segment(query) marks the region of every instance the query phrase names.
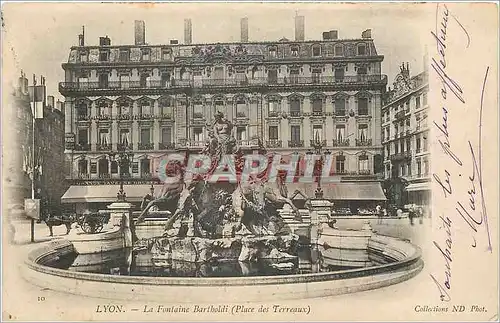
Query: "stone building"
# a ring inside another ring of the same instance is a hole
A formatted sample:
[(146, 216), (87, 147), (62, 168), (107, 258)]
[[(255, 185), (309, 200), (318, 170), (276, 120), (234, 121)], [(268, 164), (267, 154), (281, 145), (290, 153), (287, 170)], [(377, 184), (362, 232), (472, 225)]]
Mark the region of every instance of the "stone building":
[(393, 85), (393, 89), (389, 89), (386, 103), (382, 109), (382, 140), (384, 148), (384, 156), (385, 178), (392, 186), (392, 202), (398, 205), (413, 204), (424, 206), (430, 205), (430, 176), (429, 133), (428, 116), (430, 108), (428, 102), (428, 73), (425, 71), (415, 76), (411, 77), (408, 64), (400, 67), (400, 73), (396, 76)]
[[(101, 37), (98, 45), (86, 45), (83, 33), (79, 39), (79, 45), (71, 47), (68, 62), (64, 63), (65, 79), (59, 86), (60, 93), (65, 96), (66, 128), (66, 172), (73, 185), (62, 200), (69, 203), (109, 203), (115, 199), (121, 171), (126, 178), (125, 187), (129, 201), (136, 202), (156, 183), (154, 174), (158, 159), (170, 152), (202, 149), (208, 136), (207, 122), (213, 120), (215, 112), (222, 112), (234, 125), (234, 134), (240, 145), (251, 150), (256, 148), (259, 140), (269, 149), (287, 154), (310, 152), (314, 140), (320, 142), (323, 148), (335, 157), (335, 173), (344, 181), (361, 181), (377, 183), (377, 173), (382, 174), (381, 107), (387, 81), (386, 76), (381, 74), (381, 63), (384, 57), (377, 52), (370, 30), (364, 31), (359, 39), (338, 39), (338, 31), (327, 31), (317, 40), (304, 40), (304, 17), (296, 16), (296, 40), (282, 39), (272, 42), (248, 41), (248, 18), (242, 18), (242, 42), (203, 44), (192, 43), (192, 25), (190, 20), (185, 21), (184, 45), (173, 39), (166, 45), (146, 45), (143, 23), (136, 23), (136, 45), (113, 45), (109, 37)], [(133, 154), (132, 163), (120, 171), (115, 152), (126, 150)], [(380, 190), (375, 187), (376, 195), (380, 198)]]

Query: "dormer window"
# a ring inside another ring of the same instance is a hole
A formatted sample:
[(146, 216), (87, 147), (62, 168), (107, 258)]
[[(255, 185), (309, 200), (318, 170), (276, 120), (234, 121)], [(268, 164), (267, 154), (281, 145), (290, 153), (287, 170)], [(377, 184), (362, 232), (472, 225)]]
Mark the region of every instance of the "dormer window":
[(364, 44), (358, 44), (357, 49), (357, 55), (366, 55), (366, 45)]
[(162, 60), (165, 61), (171, 60), (171, 53), (172, 55), (171, 49), (170, 49), (166, 48), (168, 49), (163, 49), (162, 52)]
[(101, 50), (99, 54), (99, 61), (104, 62), (108, 61), (109, 56), (109, 52), (106, 50)]
[(298, 57), (299, 55), (299, 46), (297, 45), (292, 45), (291, 48), (291, 55), (294, 57)]
[(86, 51), (81, 51), (79, 55), (80, 55), (80, 62), (83, 62), (84, 63), (88, 61), (88, 56)]
[(130, 53), (128, 49), (121, 49), (120, 52), (120, 62), (127, 62), (129, 61)]
[(321, 46), (319, 45), (313, 45), (312, 50), (312, 56), (315, 57), (321, 56)]
[(144, 49), (141, 51), (142, 55), (142, 61), (150, 61), (150, 49)]
[(335, 45), (334, 50), (334, 55), (337, 56), (343, 56), (344, 54), (343, 49), (343, 45), (339, 44), (337, 45)]
[(277, 56), (277, 48), (276, 46), (273, 46), (269, 47), (269, 56), (273, 58), (276, 58)]

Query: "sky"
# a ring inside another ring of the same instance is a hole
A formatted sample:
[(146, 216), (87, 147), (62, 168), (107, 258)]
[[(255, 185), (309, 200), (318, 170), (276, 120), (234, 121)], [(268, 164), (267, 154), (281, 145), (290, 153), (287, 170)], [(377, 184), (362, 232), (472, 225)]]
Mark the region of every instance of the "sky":
[(402, 62), (409, 62), (411, 75), (415, 75), (422, 71), (425, 45), (429, 41), (434, 8), (434, 4), (386, 3), (341, 4), (335, 3), (198, 3), (194, 4), (182, 3), (19, 3), (4, 3), (2, 7), (4, 22), (2, 38), (2, 77), (6, 80), (14, 80), (19, 76), (21, 69), (27, 74), (31, 84), (33, 74), (46, 76), (47, 94), (63, 100), (58, 91), (57, 83), (64, 80), (64, 71), (60, 65), (68, 59), (70, 47), (78, 44), (78, 36), (85, 25), (85, 45), (97, 45), (100, 36), (109, 36), (113, 45), (134, 44), (134, 20), (144, 20), (146, 25), (146, 42), (150, 44), (168, 44), (171, 38), (183, 41), (184, 18), (191, 18), (193, 28), (193, 43), (218, 42), (238, 42), (240, 37), (240, 19), (247, 16), (249, 20), (249, 41), (273, 41), (284, 37), (294, 40), (294, 15), (305, 15), (305, 40), (320, 40), (323, 31), (338, 30), (340, 38), (360, 38), (363, 30), (372, 29), (372, 34), (378, 53), (385, 56), (381, 72), (388, 75), (390, 87)]

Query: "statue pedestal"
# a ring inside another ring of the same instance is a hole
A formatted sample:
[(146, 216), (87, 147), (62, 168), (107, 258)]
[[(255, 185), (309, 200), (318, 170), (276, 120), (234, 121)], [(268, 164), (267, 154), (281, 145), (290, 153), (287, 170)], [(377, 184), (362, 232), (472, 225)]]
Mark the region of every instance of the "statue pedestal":
[(107, 206), (110, 211), (110, 216), (109, 227), (113, 228), (117, 226), (121, 227), (121, 229), (124, 239), (124, 248), (132, 247), (132, 242), (131, 219), (132, 215), (131, 211), (132, 207), (132, 204), (125, 202), (115, 202)]
[(311, 216), (311, 226), (310, 241), (312, 244), (316, 244), (320, 235), (321, 228), (322, 224), (327, 223), (331, 216), (331, 210), (333, 203), (327, 200), (318, 199), (314, 199), (310, 201), (309, 209)]
[(288, 204), (285, 204), (282, 209), (277, 210), (286, 225), (290, 229), (290, 233), (298, 235), (301, 241), (305, 243), (309, 243), (310, 235), (310, 230), (311, 218), (309, 210), (299, 210), (301, 222), (297, 219), (296, 215)]

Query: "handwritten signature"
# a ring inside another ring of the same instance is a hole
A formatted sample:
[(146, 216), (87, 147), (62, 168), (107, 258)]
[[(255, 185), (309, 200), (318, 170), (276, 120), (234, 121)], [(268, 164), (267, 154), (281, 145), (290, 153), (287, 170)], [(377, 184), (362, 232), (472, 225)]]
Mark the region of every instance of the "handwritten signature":
[[(431, 66), (441, 81), (442, 115), (442, 120), (438, 123), (434, 121), (434, 125), (438, 131), (438, 141), (444, 154), (450, 158), (453, 163), (443, 170), (441, 174), (433, 173), (434, 180), (440, 187), (445, 198), (453, 198), (453, 178), (457, 179), (455, 171), (450, 170), (451, 165), (455, 165), (459, 169), (463, 167), (462, 159), (454, 152), (450, 142), (450, 128), (448, 123), (451, 104), (450, 100), (454, 98), (461, 104), (466, 104), (464, 92), (459, 82), (449, 75), (446, 70), (448, 65), (447, 58), (448, 21), (451, 16), (467, 38), (466, 49), (470, 46), (471, 40), (470, 35), (461, 23), (451, 12), (445, 4), (436, 4), (436, 22), (435, 31), (430, 32), (435, 40), (438, 59), (432, 58)], [(472, 240), (471, 247), (476, 248), (477, 244), (476, 235), (480, 226), (484, 225), (484, 229), (487, 235), (487, 250), (492, 252), (492, 247), (483, 188), (482, 165), (482, 132), (483, 100), (488, 77), (489, 68), (487, 66), (482, 86), (479, 110), (478, 141), (477, 150), (475, 150), (472, 141), (468, 140), (471, 156), (473, 169), (471, 174), (468, 178), (467, 202), (463, 202), (462, 198), (457, 198), (455, 209), (460, 218), (467, 224), (471, 231)], [(452, 220), (448, 217), (440, 216), (442, 223), (441, 227), (445, 232), (444, 243), (432, 242), (444, 260), (443, 278), (438, 279), (432, 274), (430, 275), (438, 290), (440, 299), (447, 302), (451, 300), (450, 292), (452, 288), (451, 284), (453, 253), (452, 249), (453, 241)], [(438, 26), (438, 17), (440, 13), (441, 20)], [(448, 95), (450, 90), (453, 96)], [(460, 171), (458, 177), (462, 176)]]

